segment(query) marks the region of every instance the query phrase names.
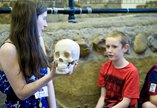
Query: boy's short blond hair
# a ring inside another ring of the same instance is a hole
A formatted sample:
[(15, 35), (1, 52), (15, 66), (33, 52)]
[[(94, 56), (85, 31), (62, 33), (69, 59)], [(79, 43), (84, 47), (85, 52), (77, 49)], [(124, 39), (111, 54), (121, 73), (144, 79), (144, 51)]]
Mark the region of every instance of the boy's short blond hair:
[[(128, 35), (120, 31), (113, 31), (109, 33), (106, 37), (106, 38), (111, 37), (120, 37), (121, 39), (121, 41), (120, 41), (122, 45), (122, 47), (126, 45), (126, 44), (130, 45), (130, 41)], [(128, 48), (128, 51), (125, 53), (129, 53), (130, 52)]]

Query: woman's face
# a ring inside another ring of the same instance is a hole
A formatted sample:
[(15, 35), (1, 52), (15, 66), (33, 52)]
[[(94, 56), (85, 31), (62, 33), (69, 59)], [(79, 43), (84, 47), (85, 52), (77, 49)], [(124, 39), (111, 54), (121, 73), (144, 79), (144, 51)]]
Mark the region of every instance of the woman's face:
[(45, 11), (45, 12), (39, 15), (37, 20), (38, 30), (40, 36), (42, 32), (45, 28), (46, 26), (47, 28), (47, 20), (46, 19), (47, 15), (47, 11)]

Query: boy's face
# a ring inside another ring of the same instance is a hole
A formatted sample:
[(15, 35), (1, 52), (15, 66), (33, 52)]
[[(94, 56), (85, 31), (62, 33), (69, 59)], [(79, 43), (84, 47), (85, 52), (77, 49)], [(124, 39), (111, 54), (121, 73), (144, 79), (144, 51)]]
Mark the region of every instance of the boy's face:
[(121, 38), (119, 37), (107, 37), (106, 40), (106, 52), (108, 57), (111, 61), (115, 61), (120, 59), (123, 58), (124, 54), (126, 50), (127, 49), (123, 46), (122, 46), (121, 42)]

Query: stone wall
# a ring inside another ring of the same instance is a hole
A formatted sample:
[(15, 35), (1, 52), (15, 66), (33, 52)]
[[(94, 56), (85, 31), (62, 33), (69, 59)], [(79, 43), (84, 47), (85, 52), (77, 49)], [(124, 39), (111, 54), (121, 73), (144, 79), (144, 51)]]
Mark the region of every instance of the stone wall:
[[(81, 54), (78, 66), (74, 73), (72, 75), (59, 77), (54, 79), (54, 83), (56, 94), (57, 103), (60, 108), (94, 108), (98, 99), (100, 95), (100, 89), (97, 85), (97, 80), (100, 68), (102, 63), (107, 60), (107, 58), (104, 53), (104, 42), (105, 42), (104, 38), (106, 34), (114, 30), (119, 30), (124, 32), (128, 34), (130, 38), (131, 43), (131, 47), (130, 54), (125, 57), (131, 62), (138, 68), (140, 77), (140, 85), (142, 86), (144, 78), (147, 72), (152, 65), (156, 63), (157, 51), (157, 23), (156, 14), (119, 14), (118, 16), (112, 17), (90, 18), (78, 18), (78, 23), (59, 22), (53, 23), (49, 23), (47, 28), (43, 35), (45, 41), (46, 47), (50, 62), (53, 60), (53, 54), (54, 44), (59, 40), (65, 38), (69, 38), (74, 40), (78, 42), (81, 48)], [(4, 24), (0, 26), (0, 39), (1, 43), (8, 36), (9, 30), (9, 25)]]

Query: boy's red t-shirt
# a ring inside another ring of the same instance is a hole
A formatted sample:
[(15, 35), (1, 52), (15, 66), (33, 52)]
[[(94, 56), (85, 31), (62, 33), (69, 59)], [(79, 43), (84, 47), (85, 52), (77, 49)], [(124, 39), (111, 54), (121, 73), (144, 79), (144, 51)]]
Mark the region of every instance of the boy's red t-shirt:
[(121, 101), (122, 101), (123, 97), (131, 98), (130, 106), (127, 108), (133, 108), (137, 102), (137, 100), (139, 97), (139, 77), (138, 72), (135, 66), (131, 63), (128, 64), (128, 65), (123, 68), (118, 69), (113, 66), (112, 61), (108, 61), (108, 62), (102, 64), (102, 65), (99, 76), (98, 81), (98, 86), (103, 87), (105, 87), (106, 91), (106, 96), (104, 100), (105, 102), (104, 108), (109, 108), (115, 105)]

